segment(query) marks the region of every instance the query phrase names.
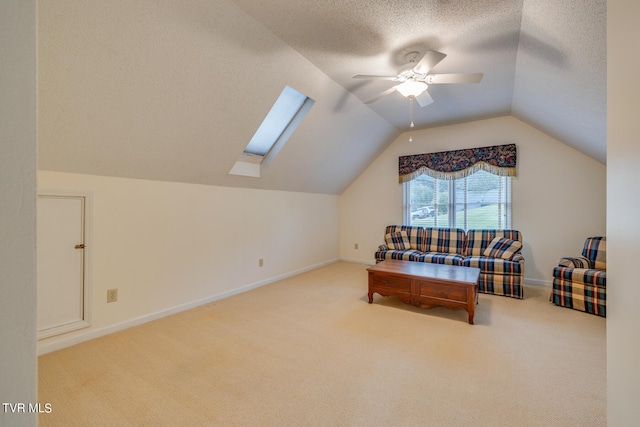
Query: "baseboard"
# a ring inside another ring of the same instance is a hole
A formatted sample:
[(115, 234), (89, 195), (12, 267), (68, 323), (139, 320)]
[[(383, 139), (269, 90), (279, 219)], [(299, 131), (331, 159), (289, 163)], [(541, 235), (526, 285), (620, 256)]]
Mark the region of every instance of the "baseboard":
[(367, 265), (375, 265), (375, 260), (367, 259), (344, 258), (343, 258), (338, 259), (341, 261), (355, 263)]
[(51, 337), (56, 340), (52, 342), (37, 342), (37, 351), (38, 355), (42, 355), (103, 336), (139, 325), (200, 306), (236, 295), (242, 293), (309, 271), (328, 265), (333, 264), (341, 259), (333, 259), (327, 261), (257, 282), (235, 289), (227, 291), (201, 299), (169, 308), (156, 312), (141, 316), (108, 326), (93, 329), (89, 328), (84, 331), (69, 337)]
[(527, 284), (539, 286), (545, 286), (550, 287), (552, 286), (552, 282), (547, 280), (538, 279), (534, 279), (525, 277), (523, 280), (524, 284)]

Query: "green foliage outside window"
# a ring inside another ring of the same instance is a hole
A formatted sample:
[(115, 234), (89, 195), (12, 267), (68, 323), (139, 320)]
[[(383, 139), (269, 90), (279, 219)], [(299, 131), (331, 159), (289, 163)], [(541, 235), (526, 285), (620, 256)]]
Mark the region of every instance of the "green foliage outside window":
[(511, 227), (511, 178), (491, 174), (485, 171), (481, 170), (465, 178), (450, 181), (438, 180), (426, 175), (422, 175), (404, 184), (405, 198), (404, 212), (405, 222), (409, 224), (428, 227), (456, 227), (466, 229), (502, 229)]

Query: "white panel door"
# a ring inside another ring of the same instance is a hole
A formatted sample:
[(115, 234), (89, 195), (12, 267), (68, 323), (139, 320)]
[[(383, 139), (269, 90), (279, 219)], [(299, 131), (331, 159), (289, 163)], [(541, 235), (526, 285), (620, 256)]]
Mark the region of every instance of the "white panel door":
[(38, 314), (37, 318), (38, 338), (44, 338), (88, 326), (86, 306), (85, 267), (85, 197), (47, 194), (39, 194), (37, 204), (37, 292)]

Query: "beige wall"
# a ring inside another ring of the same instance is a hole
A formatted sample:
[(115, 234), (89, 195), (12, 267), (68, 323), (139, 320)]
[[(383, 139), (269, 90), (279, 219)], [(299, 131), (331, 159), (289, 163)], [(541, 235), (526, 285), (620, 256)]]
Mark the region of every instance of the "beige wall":
[[(36, 12), (35, 1), (9, 0), (0, 3), (0, 97), (0, 236), (0, 343), (0, 403), (37, 403), (37, 367), (35, 341), (36, 319), (34, 311), (36, 280), (35, 225), (36, 154), (35, 56), (36, 50)], [(36, 426), (36, 413), (12, 413), (1, 407), (0, 412), (0, 425), (23, 426)]]
[[(179, 310), (255, 287), (285, 276), (336, 260), (339, 255), (338, 230), (338, 196), (196, 185), (39, 171), (37, 188), (67, 191), (87, 191), (92, 193), (93, 207), (90, 254), (92, 278), (92, 327), (87, 329), (40, 341), (40, 350), (44, 352), (119, 329)], [(118, 302), (106, 304), (106, 291), (118, 287)], [(264, 259), (264, 267), (257, 266), (259, 258)]]
[(608, 249), (607, 306), (607, 367), (608, 395), (608, 425), (612, 427), (637, 425), (640, 418), (640, 331), (640, 311), (638, 307), (640, 296), (638, 265), (640, 258), (640, 214), (640, 197), (637, 192), (640, 187), (640, 128), (638, 100), (640, 96), (640, 83), (636, 72), (640, 66), (637, 44), (640, 34), (640, 2), (629, 0), (608, 0), (608, 111), (607, 173), (608, 185), (607, 214)]
[[(341, 257), (365, 262), (373, 260), (376, 247), (383, 242), (384, 227), (389, 224), (400, 224), (402, 220), (402, 186), (398, 183), (397, 164), (399, 156), (411, 154), (511, 143), (516, 143), (518, 151), (518, 176), (513, 179), (513, 227), (523, 232), (525, 263), (525, 278), (534, 283), (550, 283), (553, 268), (560, 256), (580, 254), (586, 236), (605, 234), (606, 166), (584, 155), (513, 117), (509, 116), (412, 132), (414, 143), (408, 143), (409, 134), (402, 134), (341, 196), (340, 222)], [(359, 250), (354, 250), (355, 243), (359, 243)]]

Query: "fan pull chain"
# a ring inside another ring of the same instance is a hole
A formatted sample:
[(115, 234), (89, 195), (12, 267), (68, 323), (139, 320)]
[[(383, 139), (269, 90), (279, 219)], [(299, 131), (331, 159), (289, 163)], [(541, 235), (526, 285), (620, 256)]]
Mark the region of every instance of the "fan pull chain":
[[(410, 106), (410, 132), (414, 127), (413, 116), (414, 102), (415, 96), (411, 95), (409, 96)], [(409, 142), (413, 142), (413, 139), (411, 135), (410, 134), (409, 141)]]

